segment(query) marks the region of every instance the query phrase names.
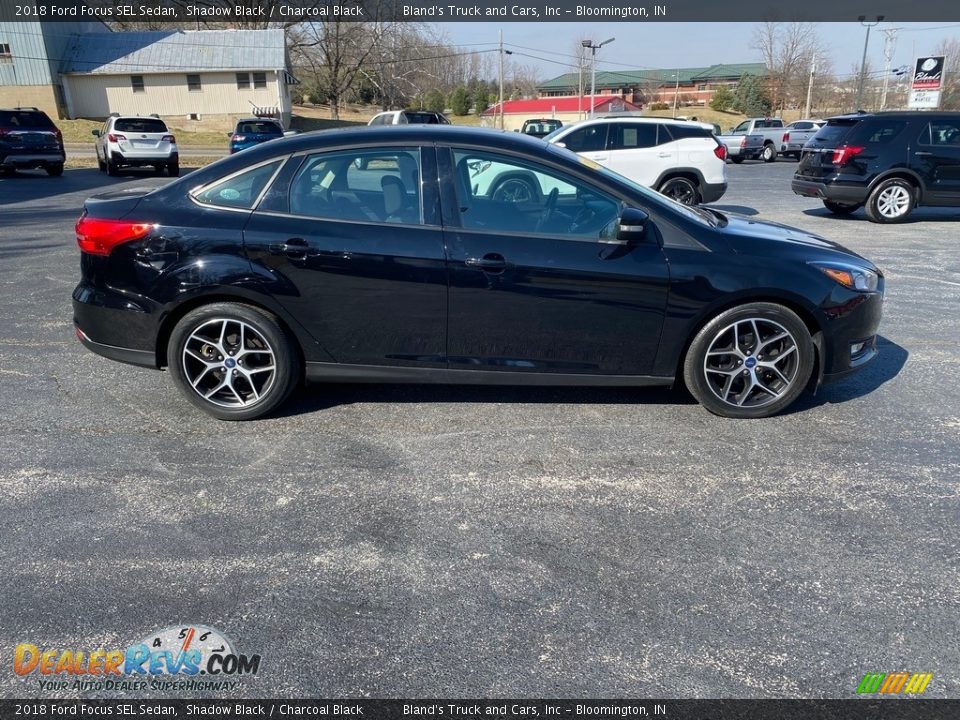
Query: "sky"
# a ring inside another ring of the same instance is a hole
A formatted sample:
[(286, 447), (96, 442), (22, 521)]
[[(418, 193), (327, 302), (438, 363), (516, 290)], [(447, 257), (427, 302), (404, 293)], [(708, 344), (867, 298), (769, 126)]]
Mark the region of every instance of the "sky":
[[(762, 62), (761, 54), (750, 47), (755, 23), (634, 23), (630, 22), (530, 23), (463, 22), (459, 23), (437, 23), (433, 26), (446, 34), (449, 42), (465, 48), (474, 47), (479, 50), (495, 47), (501, 28), (508, 49), (536, 56), (539, 60), (518, 55), (507, 60), (536, 66), (545, 80), (576, 68), (575, 49), (581, 36), (586, 35), (598, 43), (614, 36), (615, 41), (597, 52), (597, 71), (610, 70), (709, 66), (718, 63)], [(934, 23), (891, 23), (883, 22), (870, 31), (868, 60), (875, 71), (883, 68), (884, 29), (899, 27), (891, 67), (912, 66), (914, 57), (930, 54), (941, 40), (948, 37), (960, 37), (960, 24)], [(819, 23), (820, 38), (829, 49), (834, 73), (839, 76), (850, 75), (860, 64), (866, 30), (856, 23)], [(534, 49), (517, 51), (516, 45)], [(566, 58), (551, 52), (572, 56)]]

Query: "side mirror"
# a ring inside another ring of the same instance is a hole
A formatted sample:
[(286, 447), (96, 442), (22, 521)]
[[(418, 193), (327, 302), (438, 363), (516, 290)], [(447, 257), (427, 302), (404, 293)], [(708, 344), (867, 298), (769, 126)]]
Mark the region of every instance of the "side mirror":
[(644, 239), (646, 231), (646, 224), (649, 219), (649, 215), (644, 211), (638, 208), (628, 207), (622, 210), (617, 224), (616, 243), (624, 245), (636, 243)]
[(91, 135), (95, 137), (100, 137), (101, 134), (99, 129), (94, 129), (92, 130), (91, 131)]
[(288, 130), (290, 131), (285, 131), (283, 134), (284, 137), (288, 137), (296, 135), (300, 134), (299, 133), (299, 131), (295, 130)]
[(555, 146), (563, 148), (566, 148), (566, 144), (564, 142), (560, 141), (553, 143)]

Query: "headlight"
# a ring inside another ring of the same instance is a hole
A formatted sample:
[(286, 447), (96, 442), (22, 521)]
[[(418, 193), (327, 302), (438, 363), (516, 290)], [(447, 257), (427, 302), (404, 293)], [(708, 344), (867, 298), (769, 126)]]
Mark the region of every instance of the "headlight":
[(865, 291), (876, 291), (878, 287), (879, 276), (877, 272), (865, 268), (839, 263), (809, 263), (838, 283), (852, 290)]

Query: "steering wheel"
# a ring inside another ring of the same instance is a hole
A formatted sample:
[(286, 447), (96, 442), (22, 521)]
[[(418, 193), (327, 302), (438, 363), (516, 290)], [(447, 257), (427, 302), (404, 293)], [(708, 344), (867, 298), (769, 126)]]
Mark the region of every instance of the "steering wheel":
[(551, 221), (555, 213), (559, 194), (559, 190), (555, 187), (550, 192), (545, 203), (543, 212), (540, 219), (534, 228), (534, 232), (538, 232)]

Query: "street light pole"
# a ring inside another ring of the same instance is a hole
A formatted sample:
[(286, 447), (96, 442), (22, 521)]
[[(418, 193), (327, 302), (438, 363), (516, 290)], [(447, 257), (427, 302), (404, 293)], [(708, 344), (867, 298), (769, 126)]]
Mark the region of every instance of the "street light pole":
[(866, 60), (870, 31), (872, 27), (877, 25), (884, 20), (884, 15), (877, 15), (875, 21), (866, 21), (866, 16), (860, 15), (858, 19), (861, 25), (866, 27), (866, 33), (864, 46), (861, 65), (861, 70), (855, 110), (860, 110), (863, 91), (865, 82), (866, 72), (865, 64)]
[(676, 119), (678, 101), (679, 87), (679, 68), (675, 74), (676, 81), (675, 86), (675, 92), (673, 106), (673, 118)]
[(596, 45), (593, 44), (592, 40), (582, 40), (580, 45), (584, 48), (590, 48), (592, 57), (591, 60), (591, 96), (589, 116), (592, 119), (595, 115), (595, 91), (596, 69), (596, 51), (606, 45), (613, 42), (616, 38), (610, 38)]

